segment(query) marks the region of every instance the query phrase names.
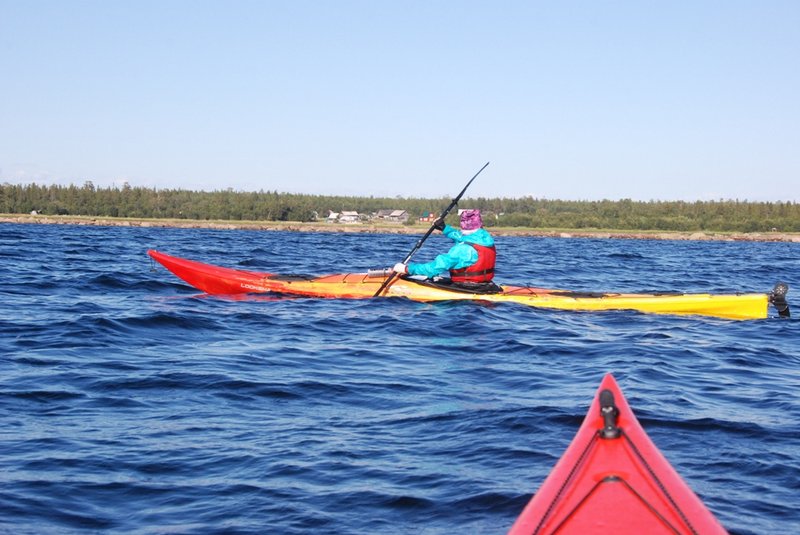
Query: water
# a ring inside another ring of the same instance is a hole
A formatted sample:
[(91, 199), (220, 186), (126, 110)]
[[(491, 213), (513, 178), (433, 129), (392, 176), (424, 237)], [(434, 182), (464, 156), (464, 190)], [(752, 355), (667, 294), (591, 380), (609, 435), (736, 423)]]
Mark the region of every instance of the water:
[[(800, 358), (798, 321), (774, 319), (742, 322), (621, 312), (589, 313), (538, 310), (521, 306), (460, 303), (423, 304), (393, 299), (359, 301), (269, 298), (238, 300), (202, 296), (147, 259), (147, 248), (234, 267), (283, 273), (328, 273), (390, 266), (409, 251), (417, 238), (408, 236), (20, 225), (0, 225), (0, 530), (15, 533), (357, 533), (505, 533), (575, 434), (604, 372), (613, 372), (646, 430), (677, 470), (732, 533), (800, 533)], [(591, 291), (768, 291), (777, 280), (800, 284), (800, 244), (513, 238), (499, 237), (500, 281)], [(447, 245), (441, 237), (432, 237), (417, 256), (422, 261)]]

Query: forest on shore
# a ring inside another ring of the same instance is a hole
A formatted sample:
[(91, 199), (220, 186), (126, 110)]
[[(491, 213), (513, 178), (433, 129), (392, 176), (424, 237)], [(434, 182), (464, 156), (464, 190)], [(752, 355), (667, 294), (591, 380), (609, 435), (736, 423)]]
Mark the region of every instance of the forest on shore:
[[(246, 221), (292, 221), (303, 222), (325, 220), (330, 212), (354, 211), (367, 217), (381, 210), (406, 210), (409, 216), (408, 225), (418, 224), (418, 218), (437, 213), (449, 204), (451, 199), (357, 197), (280, 193), (274, 191), (244, 192), (229, 190), (207, 192), (176, 189), (160, 189), (128, 186), (101, 188), (87, 182), (82, 186), (0, 184), (0, 213), (111, 217)], [(476, 208), (483, 211), (485, 226), (566, 229), (608, 229), (627, 230), (737, 232), (800, 232), (800, 202), (754, 202), (734, 200), (702, 201), (634, 201), (630, 200), (574, 201), (540, 199), (531, 197), (501, 198), (466, 197), (459, 202), (460, 208)]]

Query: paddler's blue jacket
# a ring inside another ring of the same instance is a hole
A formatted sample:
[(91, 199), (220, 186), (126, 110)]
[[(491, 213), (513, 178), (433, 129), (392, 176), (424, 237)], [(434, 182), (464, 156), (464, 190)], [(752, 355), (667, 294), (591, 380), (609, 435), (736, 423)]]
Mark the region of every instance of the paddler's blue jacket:
[(446, 224), (442, 232), (447, 237), (456, 242), (447, 252), (439, 255), (432, 261), (427, 263), (408, 263), (408, 271), (410, 275), (420, 275), (430, 278), (452, 269), (460, 269), (468, 267), (478, 261), (478, 252), (469, 243), (490, 247), (494, 245), (494, 239), (485, 229), (481, 228), (470, 234), (464, 235), (460, 230)]

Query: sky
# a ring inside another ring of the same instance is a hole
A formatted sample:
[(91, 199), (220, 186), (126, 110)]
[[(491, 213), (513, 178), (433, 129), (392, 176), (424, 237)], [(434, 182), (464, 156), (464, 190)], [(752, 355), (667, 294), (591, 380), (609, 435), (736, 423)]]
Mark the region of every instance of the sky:
[(339, 0), (227, 1), (177, 0), (0, 0), (0, 183), (121, 185), (202, 190), (272, 191), (307, 194), (438, 198), (455, 196), (484, 163), (491, 162), (471, 186), (466, 197), (524, 197), (571, 200), (699, 200), (800, 201), (800, 2), (794, 0), (552, 1)]

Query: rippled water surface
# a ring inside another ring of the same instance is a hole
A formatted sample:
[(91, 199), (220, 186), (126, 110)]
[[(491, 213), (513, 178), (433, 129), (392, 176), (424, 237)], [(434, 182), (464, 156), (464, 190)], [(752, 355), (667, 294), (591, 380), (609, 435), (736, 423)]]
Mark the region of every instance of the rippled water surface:
[[(796, 319), (744, 321), (646, 315), (633, 312), (582, 313), (539, 310), (522, 306), (461, 303), (422, 304), (399, 299), (353, 301), (262, 297), (238, 300), (200, 295), (146, 257), (148, 248), (212, 263), (261, 271), (322, 274), (391, 266), (407, 254), (417, 236), (61, 226), (0, 225), (0, 532), (19, 533), (410, 533), (504, 533), (565, 449), (581, 422), (604, 372), (613, 372), (647, 432), (678, 471), (733, 534), (800, 533), (800, 337)], [(800, 286), (800, 244), (518, 238), (498, 237), (500, 282), (593, 291), (768, 291), (778, 279)], [(416, 257), (422, 261), (447, 246), (443, 237), (432, 237)]]

